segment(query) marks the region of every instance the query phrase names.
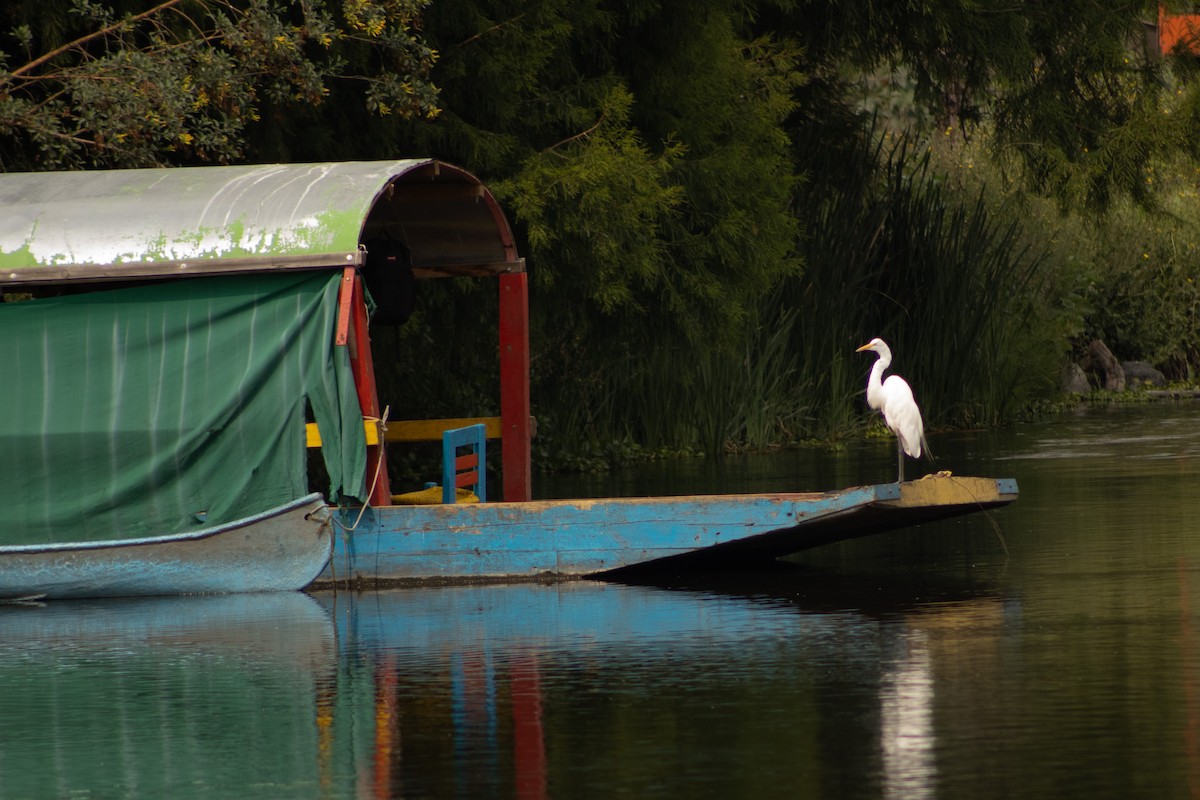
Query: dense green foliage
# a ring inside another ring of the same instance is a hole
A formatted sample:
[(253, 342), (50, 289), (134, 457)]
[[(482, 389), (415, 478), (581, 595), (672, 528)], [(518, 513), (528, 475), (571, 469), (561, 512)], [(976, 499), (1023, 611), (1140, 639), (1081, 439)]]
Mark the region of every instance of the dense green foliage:
[[(886, 337), (933, 425), (997, 423), (1051, 394), (1071, 347), (1101, 335), (1123, 357), (1140, 357), (1187, 377), (1200, 362), (1196, 346), (1194, 204), (1171, 198), (1195, 190), (1200, 98), (1192, 59), (1159, 57), (1145, 46), (1144, 22), (1156, 18), (1157, 3), (1117, 0), (1096, 3), (836, 2), (810, 0), (182, 0), (162, 2), (27, 1), (6, 6), (0, 93), (0, 161), (5, 169), (435, 156), (470, 168), (494, 189), (516, 227), (532, 280), (534, 399), (543, 458), (551, 462), (623, 455), (642, 448), (696, 448), (711, 452), (837, 434), (865, 420), (860, 394), (870, 358), (852, 351), (874, 335)], [(381, 382), (420, 402), (395, 412), (404, 416), (493, 413), (495, 365), (484, 315), (496, 304), (494, 284), (461, 280), (422, 284), (418, 314), (402, 329), (379, 334), (406, 356), (380, 367)], [(480, 378), (477, 385), (442, 377), (450, 360)]]
[(1156, 209), (1149, 210), (1127, 202), (1118, 203), (1099, 225), (1083, 227), (1087, 221), (1074, 219), (1058, 229), (1069, 228), (1074, 247), (1061, 258), (1086, 267), (1084, 297), (1088, 309), (1080, 342), (1099, 338), (1122, 358), (1148, 361), (1163, 371), (1170, 380), (1193, 382), (1200, 376), (1200, 209), (1200, 170), (1193, 162), (1173, 162), (1151, 170), (1149, 176), (1159, 187)]
[[(1182, 150), (1195, 155), (1200, 145), (1194, 133), (1200, 120), (1200, 93), (1195, 85), (1171, 85), (1168, 66), (1192, 68), (1190, 55), (1174, 64), (1159, 58), (1147, 24), (1156, 22), (1159, 3), (1133, 0), (979, 3), (949, 0), (897, 3), (881, 0), (853, 3), (795, 0), (783, 20), (796, 30), (809, 32), (804, 41), (820, 59), (851, 65), (861, 74), (897, 69), (912, 77), (915, 99), (940, 126), (957, 125), (970, 132), (982, 124), (996, 153), (1022, 172), (1030, 187), (1056, 198), (1063, 206), (1105, 208), (1116, 195), (1148, 199), (1145, 172), (1157, 152)], [(1163, 99), (1177, 89), (1181, 93), (1173, 114), (1163, 114)], [(1191, 3), (1169, 2), (1162, 6), (1190, 12)]]
[[(243, 157), (247, 149), (246, 132), (272, 110), (321, 104), (338, 81), (354, 84), (358, 101), (378, 114), (430, 117), (436, 114), (436, 92), (427, 77), (435, 56), (410, 27), (427, 0), (347, 0), (341, 4), (295, 3), (284, 0), (165, 0), (159, 2), (72, 0), (21, 0), (0, 9), (0, 48), (0, 167), (7, 170), (145, 166), (230, 161)], [(374, 73), (351, 78), (345, 70), (347, 56), (366, 50), (378, 61)]]

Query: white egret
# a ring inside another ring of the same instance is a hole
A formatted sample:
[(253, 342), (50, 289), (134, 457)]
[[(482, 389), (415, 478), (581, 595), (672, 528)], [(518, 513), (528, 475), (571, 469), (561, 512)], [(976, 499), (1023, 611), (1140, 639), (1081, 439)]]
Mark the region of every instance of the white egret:
[(866, 394), (868, 405), (874, 410), (879, 410), (882, 414), (886, 425), (897, 437), (898, 465), (898, 480), (903, 481), (903, 461), (905, 453), (914, 458), (921, 457), (923, 447), (927, 450), (921, 414), (909, 385), (904, 379), (894, 374), (882, 381), (883, 372), (890, 366), (892, 359), (890, 348), (882, 339), (874, 338), (867, 345), (857, 348), (856, 352), (873, 351), (877, 352), (877, 359), (871, 370), (867, 385)]

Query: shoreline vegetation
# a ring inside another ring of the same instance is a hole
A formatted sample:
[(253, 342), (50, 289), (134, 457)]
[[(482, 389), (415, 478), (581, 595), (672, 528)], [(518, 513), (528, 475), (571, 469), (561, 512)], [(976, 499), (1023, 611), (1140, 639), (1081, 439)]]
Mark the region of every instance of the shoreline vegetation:
[[(548, 463), (537, 463), (536, 468), (543, 474), (568, 473), (602, 473), (616, 470), (636, 464), (684, 458), (707, 458), (715, 456), (699, 448), (664, 447), (652, 451), (630, 440), (609, 443), (606, 447), (582, 449)], [(1009, 420), (994, 427), (1018, 425), (1054, 417), (1082, 407), (1200, 400), (1200, 385), (1189, 384), (1156, 388), (1138, 386), (1115, 392), (1103, 389), (1093, 389), (1087, 392), (1064, 395), (1055, 400), (1042, 402), (1020, 417)], [(859, 439), (892, 439), (893, 435), (876, 415), (870, 415), (852, 429), (833, 434), (826, 438), (812, 438), (772, 443), (756, 448), (739, 447), (730, 442), (717, 456), (769, 453), (792, 449), (809, 448), (837, 450), (847, 442)], [(943, 432), (961, 428), (942, 428)]]
[[(1176, 286), (1190, 287), (1200, 264), (1194, 246), (1176, 247), (1163, 240), (1179, 236), (1181, 219), (1167, 228), (1145, 224), (1150, 212), (1131, 206), (1109, 212), (1104, 227), (1084, 214), (1066, 212), (1027, 196), (997, 196), (983, 178), (985, 159), (967, 156), (965, 147), (915, 147), (906, 137), (887, 134), (863, 140), (886, 180), (875, 181), (876, 173), (830, 175), (804, 215), (810, 221), (802, 275), (784, 280), (764, 302), (737, 349), (676, 349), (644, 354), (644, 367), (590, 376), (603, 393), (583, 392), (541, 405), (549, 414), (536, 447), (540, 466), (547, 471), (593, 471), (666, 456), (759, 451), (799, 445), (831, 446), (841, 439), (882, 431), (861, 398), (870, 360), (854, 359), (854, 347), (878, 334), (894, 346), (897, 370), (915, 387), (928, 426), (934, 429), (996, 427), (1053, 414), (1083, 402), (1125, 402), (1200, 394), (1194, 382), (1192, 338), (1165, 335), (1170, 328), (1197, 328), (1190, 294), (1178, 295)], [(1062, 388), (1063, 367), (1079, 358), (1085, 343), (1098, 334), (1118, 343), (1123, 358), (1143, 358), (1160, 367), (1175, 388), (1068, 394)]]
[[(544, 439), (534, 444), (543, 471), (603, 471), (639, 460), (768, 450), (794, 446), (832, 446), (848, 437), (886, 433), (861, 399), (870, 360), (856, 360), (852, 349), (876, 334), (894, 344), (897, 370), (913, 384), (931, 429), (997, 427), (1061, 413), (1080, 404), (1199, 398), (1200, 295), (1195, 288), (1200, 265), (1196, 180), (1190, 161), (1155, 168), (1160, 181), (1176, 186), (1156, 209), (1121, 201), (1102, 215), (1068, 210), (1023, 192), (997, 190), (997, 167), (977, 145), (926, 139), (918, 147), (908, 137), (886, 131), (857, 140), (873, 150), (842, 162), (881, 166), (823, 176), (825, 191), (811, 194), (802, 275), (784, 280), (763, 302), (739, 349), (680, 349), (648, 353), (644, 368), (591, 376), (606, 392), (551, 400)], [(1063, 389), (1063, 372), (1099, 336), (1110, 342), (1122, 359), (1142, 359), (1165, 374), (1166, 388), (1133, 386), (1121, 392), (1106, 391), (1096, 376), (1086, 393)], [(567, 425), (556, 425), (567, 408)]]
[[(1125, 402), (1200, 395), (1200, 296), (1193, 277), (1200, 273), (1200, 213), (1195, 208), (1194, 178), (1185, 162), (1159, 169), (1160, 179), (1181, 187), (1159, 211), (1121, 202), (1102, 215), (1061, 209), (1048, 199), (999, 188), (998, 168), (977, 145), (870, 129), (845, 143), (840, 158), (805, 165), (813, 190), (799, 194), (795, 214), (806, 223), (798, 255), (804, 267), (759, 293), (752, 310), (722, 339), (689, 339), (645, 313), (630, 326), (583, 327), (595, 336), (554, 328), (563, 311), (561, 298), (535, 280), (530, 306), (534, 317), (533, 397), (539, 432), (534, 442), (535, 463), (542, 472), (595, 472), (645, 460), (759, 451), (804, 445), (835, 446), (839, 440), (883, 431), (862, 398), (871, 359), (856, 357), (854, 349), (875, 335), (887, 340), (896, 354), (895, 370), (913, 385), (928, 428), (936, 430), (1002, 426), (1056, 414), (1081, 402)], [(1101, 337), (1121, 359), (1145, 361), (1160, 371), (1171, 388), (1068, 394), (1063, 387), (1063, 367), (1081, 359), (1087, 344)], [(472, 332), (457, 299), (441, 294), (425, 297), (455, 327), (450, 346), (438, 356), (436, 335), (424, 339), (434, 363), (447, 363), (457, 343), (489, 335), (484, 327)], [(449, 398), (446, 408), (461, 408), (462, 388), (437, 385), (437, 370), (417, 369), (424, 360), (388, 370), (391, 379), (428, 387), (427, 397)], [(483, 392), (465, 399), (483, 413), (492, 400)], [(419, 326), (394, 334), (406, 340), (425, 329)], [(475, 295), (472, 299), (487, 309), (491, 298)]]

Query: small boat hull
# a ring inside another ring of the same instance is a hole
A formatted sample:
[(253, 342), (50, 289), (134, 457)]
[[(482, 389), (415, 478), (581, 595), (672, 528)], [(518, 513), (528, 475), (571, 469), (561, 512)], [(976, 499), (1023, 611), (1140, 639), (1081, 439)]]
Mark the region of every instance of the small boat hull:
[(319, 494), (312, 494), (286, 505), (238, 521), (193, 532), (158, 537), (86, 543), (0, 547), (0, 600), (114, 597), (299, 590), (307, 585), (325, 568), (330, 557), (333, 539), (331, 514)]
[(434, 581), (523, 580), (547, 578), (608, 576), (628, 571), (744, 568), (816, 546), (1007, 505), (1018, 498), (1014, 480), (938, 475), (903, 483), (853, 487), (830, 492), (613, 498), (390, 507), (340, 510), (346, 534), (338, 536), (332, 560), (315, 585), (364, 587)]

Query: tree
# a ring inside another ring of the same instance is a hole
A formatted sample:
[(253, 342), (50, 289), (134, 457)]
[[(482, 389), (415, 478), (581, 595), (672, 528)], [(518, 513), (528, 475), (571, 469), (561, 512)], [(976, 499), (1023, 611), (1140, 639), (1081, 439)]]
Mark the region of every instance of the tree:
[[(131, 0), (105, 4), (91, 0), (28, 0), (4, 7), (12, 31), (0, 41), (0, 167), (7, 170), (137, 166), (235, 161), (245, 153), (247, 128), (261, 121), (264, 105), (273, 109), (322, 104), (334, 83), (353, 83), (361, 103), (377, 115), (430, 118), (438, 112), (436, 90), (427, 77), (436, 57), (417, 32), (418, 15), (429, 0), (298, 0), (166, 0), (153, 4)], [(369, 49), (374, 69), (354, 76), (343, 71), (346, 51)]]
[(1189, 79), (1195, 55), (1162, 58), (1146, 33), (1157, 19), (1160, 3), (1147, 0), (973, 2), (969, 0), (925, 0), (919, 3), (895, 3), (888, 0), (842, 3), (819, 0), (779, 0), (782, 9), (761, 22), (771, 29), (789, 29), (804, 45), (821, 72), (853, 76), (888, 71), (909, 76), (915, 85), (915, 100), (928, 109), (941, 128), (986, 134), (1000, 158), (1015, 166), (1027, 187), (1057, 198), (1063, 206), (1102, 209), (1118, 194), (1152, 202), (1146, 171), (1153, 158), (1179, 152), (1200, 153), (1194, 133), (1200, 120), (1200, 85)]
[(790, 206), (797, 180), (783, 123), (794, 108), (792, 90), (805, 79), (795, 50), (785, 39), (747, 36), (748, 4), (736, 0), (629, 3), (606, 0), (526, 0), (519, 2), (472, 1), (431, 6), (425, 30), (442, 57), (435, 73), (447, 111), (432, 125), (407, 124), (397, 137), (410, 147), (463, 163), (481, 174), (498, 193), (523, 236), (533, 285), (536, 393), (549, 405), (607, 414), (615, 428), (642, 425), (637, 409), (610, 401), (634, 396), (654, 363), (675, 363), (671, 380), (683, 386), (693, 380), (694, 362), (677, 354), (708, 348), (739, 350), (760, 295), (800, 268), (795, 250), (801, 227)]

